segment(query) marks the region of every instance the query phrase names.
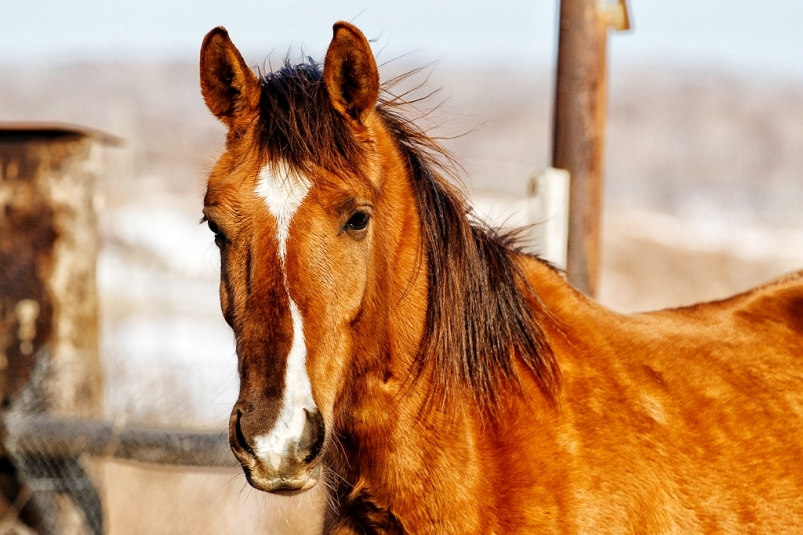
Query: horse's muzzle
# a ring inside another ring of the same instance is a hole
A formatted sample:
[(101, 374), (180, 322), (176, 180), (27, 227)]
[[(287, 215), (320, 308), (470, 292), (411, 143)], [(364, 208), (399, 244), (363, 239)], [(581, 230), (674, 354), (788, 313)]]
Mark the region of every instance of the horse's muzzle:
[(244, 430), (243, 419), (248, 417), (236, 406), (231, 415), (229, 430), (230, 445), (235, 456), (242, 465), (246, 478), (253, 487), (268, 492), (283, 494), (292, 494), (308, 490), (315, 486), (321, 478), (322, 467), (320, 459), (325, 437), (325, 425), (318, 410), (303, 410), (306, 417), (301, 435), (297, 437), (284, 437), (277, 441), (276, 437), (251, 437)]

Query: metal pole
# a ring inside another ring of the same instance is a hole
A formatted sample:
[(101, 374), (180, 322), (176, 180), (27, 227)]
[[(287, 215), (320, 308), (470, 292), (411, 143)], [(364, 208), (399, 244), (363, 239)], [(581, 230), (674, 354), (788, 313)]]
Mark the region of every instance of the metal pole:
[(596, 295), (598, 278), (603, 155), (606, 112), (606, 49), (608, 28), (629, 29), (629, 20), (625, 0), (560, 0), (559, 37), (553, 137), (553, 167), (568, 170), (570, 175), (569, 226), (567, 266), (569, 281), (580, 290), (591, 296)]

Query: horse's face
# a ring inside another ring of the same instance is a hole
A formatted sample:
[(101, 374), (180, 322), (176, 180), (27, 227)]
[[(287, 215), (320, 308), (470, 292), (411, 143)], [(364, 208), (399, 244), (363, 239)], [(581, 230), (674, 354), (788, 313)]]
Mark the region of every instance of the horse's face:
[(334, 404), (352, 344), (349, 327), (361, 311), (369, 276), (370, 254), (374, 237), (371, 222), (374, 202), (371, 189), (321, 173), (318, 177), (294, 176), (285, 169), (265, 165), (259, 169), (232, 169), (230, 158), (224, 157), (211, 175), (204, 211), (221, 250), (221, 304), (224, 316), (235, 331), (241, 383), (239, 399), (232, 412), (230, 434), (232, 447), (254, 486), (265, 490), (306, 488), (318, 481), (317, 466)]
[[(372, 177), (330, 172), (312, 162), (303, 173), (259, 148), (257, 121), (264, 120), (259, 109), (261, 86), (221, 28), (206, 36), (201, 56), (201, 80), (204, 97), (211, 110), (230, 128), (227, 147), (210, 176), (203, 211), (221, 252), (221, 305), (224, 317), (235, 332), (240, 376), (240, 395), (231, 415), (229, 431), (231, 445), (250, 483), (261, 490), (287, 492), (310, 489), (320, 479), (321, 457), (355, 340), (353, 326), (363, 310), (370, 279), (375, 236), (376, 184)], [(371, 112), (378, 95), (378, 74), (366, 40), (355, 28), (338, 24), (326, 61), (324, 78), (333, 107), (365, 132), (370, 131)]]

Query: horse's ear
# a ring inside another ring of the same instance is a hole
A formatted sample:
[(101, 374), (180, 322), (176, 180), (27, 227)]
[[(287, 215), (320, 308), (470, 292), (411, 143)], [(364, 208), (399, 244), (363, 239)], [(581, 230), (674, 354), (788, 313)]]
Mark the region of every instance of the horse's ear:
[(231, 41), (225, 28), (217, 27), (206, 35), (202, 45), (200, 59), (200, 81), (203, 98), (211, 112), (231, 129), (241, 119), (257, 110), (260, 92), (260, 83), (256, 76), (245, 63), (240, 53)]
[(368, 41), (359, 29), (346, 22), (337, 22), (333, 28), (333, 38), (329, 46), (325, 59), (323, 77), (334, 108), (346, 118), (361, 122), (376, 105), (380, 87), (378, 69)]

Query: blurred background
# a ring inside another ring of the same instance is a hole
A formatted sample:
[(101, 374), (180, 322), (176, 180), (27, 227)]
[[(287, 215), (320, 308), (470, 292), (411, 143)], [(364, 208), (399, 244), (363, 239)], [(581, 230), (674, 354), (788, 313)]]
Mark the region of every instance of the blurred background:
[[(102, 242), (98, 275), (107, 416), (150, 424), (209, 430), (223, 428), (238, 390), (232, 336), (221, 318), (217, 298), (218, 261), (210, 232), (199, 221), (206, 175), (223, 146), (224, 129), (206, 110), (198, 88), (197, 56), (204, 34), (215, 26), (224, 25), (250, 65), (264, 69), (288, 56), (323, 58), (335, 20), (353, 21), (371, 39), (385, 78), (432, 63), (419, 77), (441, 105), (428, 120), (465, 168), (466, 189), (498, 192), (500, 196), (523, 196), (531, 171), (549, 165), (557, 0), (427, 1), (344, 0), (329, 2), (116, 0), (0, 0), (0, 121), (68, 122), (99, 129), (126, 139), (124, 148), (107, 148), (99, 201)], [(625, 313), (725, 297), (803, 265), (803, 3), (798, 0), (630, 0), (634, 30), (609, 36), (609, 91), (600, 301)], [(276, 498), (253, 492), (238, 472), (167, 470), (109, 461), (105, 468), (108, 533), (228, 533), (235, 524), (239, 533), (308, 533), (318, 522), (321, 497), (311, 492), (300, 498)]]

